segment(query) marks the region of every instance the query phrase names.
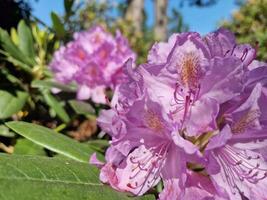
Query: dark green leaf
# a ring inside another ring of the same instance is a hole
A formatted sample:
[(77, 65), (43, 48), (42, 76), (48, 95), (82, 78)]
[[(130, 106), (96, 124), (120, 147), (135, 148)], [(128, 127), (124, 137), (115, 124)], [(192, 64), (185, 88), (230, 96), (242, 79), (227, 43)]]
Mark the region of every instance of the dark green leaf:
[(9, 62), (13, 64), (14, 66), (18, 67), (26, 72), (30, 74), (32, 74), (32, 68), (28, 65), (23, 62), (20, 61), (9, 55), (9, 53), (0, 49), (0, 53), (4, 55), (5, 56), (7, 57), (5, 59)]
[(0, 119), (4, 119), (9, 117), (18, 112), (22, 109), (26, 102), (28, 97), (28, 94), (25, 92), (19, 91), (15, 91), (14, 94), (12, 94), (6, 91), (2, 90), (0, 90)]
[(74, 1), (75, 0), (64, 0), (64, 3), (65, 11), (68, 15), (69, 14), (73, 5)]
[(10, 70), (6, 68), (2, 68), (0, 71), (0, 73), (2, 73), (6, 78), (8, 80), (12, 83), (18, 85), (23, 89), (24, 89), (26, 92), (27, 88), (20, 79), (20, 77), (18, 77), (15, 75), (11, 74)]
[(0, 192), (1, 199), (16, 200), (18, 199), (23, 200), (33, 199), (44, 200), (75, 200), (143, 200), (153, 200), (154, 196), (147, 196), (136, 198), (129, 197), (124, 193), (120, 193), (113, 190), (109, 187), (99, 182), (98, 174), (98, 170), (87, 163), (82, 163), (70, 160), (33, 156), (0, 155)]
[(60, 83), (49, 80), (34, 80), (31, 84), (32, 87), (35, 88), (48, 89), (57, 88), (63, 91), (70, 92), (75, 92), (76, 90), (76, 88), (72, 85), (68, 85), (60, 84)]
[(88, 162), (90, 155), (95, 152), (94, 151), (88, 144), (86, 145), (78, 142), (48, 128), (44, 127), (38, 125), (25, 122), (10, 122), (6, 123), (6, 125), (15, 132), (32, 141), (33, 142), (46, 148), (57, 153), (62, 154), (70, 158), (83, 162)]
[(19, 47), (22, 52), (24, 52), (25, 55), (28, 56), (33, 59), (35, 58), (34, 46), (33, 37), (30, 29), (25, 23), (23, 20), (21, 20), (18, 25), (18, 29), (19, 43)]
[(51, 107), (62, 121), (67, 123), (68, 121), (69, 123), (70, 119), (67, 113), (62, 105), (50, 92), (46, 90), (47, 91), (43, 91), (43, 95), (47, 104)]
[(18, 65), (20, 63), (26, 64), (24, 65), (28, 66), (28, 70), (27, 67), (24, 67), (29, 73), (31, 70), (30, 66), (34, 66), (35, 65), (35, 61), (32, 59), (31, 59), (28, 57), (14, 44), (6, 31), (0, 28), (0, 41), (4, 50), (8, 53), (7, 54), (13, 58), (13, 60), (17, 60)]
[(58, 37), (63, 38), (65, 34), (65, 31), (64, 26), (59, 17), (56, 13), (52, 12), (51, 13), (51, 17), (53, 24), (53, 28), (55, 31)]
[(90, 115), (94, 114), (95, 112), (94, 108), (88, 103), (81, 101), (74, 100), (70, 100), (69, 103), (74, 110), (77, 114)]
[(43, 148), (40, 146), (27, 139), (18, 139), (15, 146), (14, 153), (14, 154), (29, 155), (46, 155), (46, 154)]

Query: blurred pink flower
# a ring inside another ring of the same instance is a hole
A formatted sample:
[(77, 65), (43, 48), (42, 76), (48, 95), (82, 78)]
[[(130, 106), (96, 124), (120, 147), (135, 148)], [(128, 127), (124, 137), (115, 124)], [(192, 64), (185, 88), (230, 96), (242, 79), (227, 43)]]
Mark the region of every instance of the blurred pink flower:
[(123, 74), (122, 69), (124, 62), (131, 58), (135, 60), (136, 55), (130, 48), (128, 42), (119, 31), (116, 32), (116, 36), (114, 37), (100, 26), (96, 26), (86, 31), (80, 32), (74, 34), (74, 40), (61, 47), (58, 51), (56, 51), (50, 64), (50, 68), (53, 72), (56, 80), (62, 83), (68, 83), (73, 82), (78, 85), (77, 99), (87, 99), (91, 98), (95, 103), (106, 103), (105, 92), (108, 88), (112, 89), (123, 80)]

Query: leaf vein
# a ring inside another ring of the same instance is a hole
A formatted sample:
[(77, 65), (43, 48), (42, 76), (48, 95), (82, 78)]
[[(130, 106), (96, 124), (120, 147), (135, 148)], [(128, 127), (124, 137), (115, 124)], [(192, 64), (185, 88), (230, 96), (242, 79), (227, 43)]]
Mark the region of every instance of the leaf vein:
[(0, 177), (0, 179), (11, 180), (25, 180), (25, 179), (29, 181), (44, 182), (58, 183), (65, 184), (83, 185), (88, 186), (92, 186), (103, 187), (104, 185), (100, 183), (99, 184), (97, 183), (82, 182), (78, 182), (62, 180), (56, 179), (57, 180), (51, 179), (39, 179), (31, 177), (20, 178), (16, 177)]

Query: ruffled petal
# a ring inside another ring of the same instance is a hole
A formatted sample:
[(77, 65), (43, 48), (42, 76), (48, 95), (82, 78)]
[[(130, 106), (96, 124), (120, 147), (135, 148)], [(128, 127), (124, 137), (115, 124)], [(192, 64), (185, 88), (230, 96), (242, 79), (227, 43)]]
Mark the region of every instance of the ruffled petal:
[(210, 67), (201, 81), (200, 96), (207, 96), (216, 100), (220, 104), (225, 102), (240, 94), (242, 90), (243, 86), (243, 80), (244, 72), (242, 63), (238, 59), (228, 58), (220, 58), (216, 57), (211, 60)]
[(220, 132), (211, 138), (205, 150), (207, 151), (218, 148), (225, 146), (229, 140), (233, 137), (233, 134), (232, 133), (229, 125), (226, 125)]
[(221, 28), (216, 31), (211, 33), (210, 33), (204, 37), (204, 41), (206, 42), (212, 56), (213, 57), (217, 56), (224, 57), (233, 47), (236, 43), (234, 34), (228, 30), (226, 29)]
[(198, 135), (206, 132), (215, 130), (217, 127), (216, 122), (216, 118), (218, 114), (219, 110), (219, 105), (217, 101), (211, 98), (206, 98), (198, 101), (191, 107), (191, 111), (189, 115), (190, 115), (187, 121), (186, 126), (186, 131), (188, 136), (196, 136)]

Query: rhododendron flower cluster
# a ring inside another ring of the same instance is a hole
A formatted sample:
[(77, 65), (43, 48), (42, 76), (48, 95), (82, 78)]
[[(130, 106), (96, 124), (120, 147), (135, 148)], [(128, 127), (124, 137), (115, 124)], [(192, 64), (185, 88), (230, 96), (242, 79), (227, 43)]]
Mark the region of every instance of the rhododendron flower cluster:
[(117, 87), (112, 101), (110, 110), (103, 110), (97, 121), (102, 129), (112, 137), (111, 144), (106, 153), (106, 163), (99, 162), (94, 154), (91, 158), (91, 162), (101, 168), (100, 178), (102, 182), (107, 183), (117, 190), (142, 195), (163, 180), (164, 189), (159, 195), (159, 200), (241, 200), (248, 199), (267, 200), (267, 158), (266, 154), (267, 138), (267, 64), (255, 60), (256, 50), (246, 44), (238, 45), (232, 33), (224, 29), (220, 29), (203, 37), (197, 33), (191, 32), (171, 35), (167, 43), (156, 43), (149, 52), (147, 63), (134, 68), (130, 59), (126, 64), (125, 70), (128, 77), (127, 81)]
[(106, 103), (105, 94), (106, 89), (110, 88), (113, 89), (123, 78), (122, 67), (125, 61), (130, 58), (135, 59), (135, 53), (130, 48), (127, 41), (118, 30), (115, 37), (115, 38), (109, 33), (99, 26), (95, 26), (87, 31), (76, 33), (74, 35), (74, 40), (61, 47), (54, 55), (52, 62), (50, 63), (50, 67), (54, 74), (56, 80), (62, 83), (66, 83), (75, 82), (78, 86), (78, 90), (77, 95), (78, 99), (87, 99), (91, 98), (95, 103)]

